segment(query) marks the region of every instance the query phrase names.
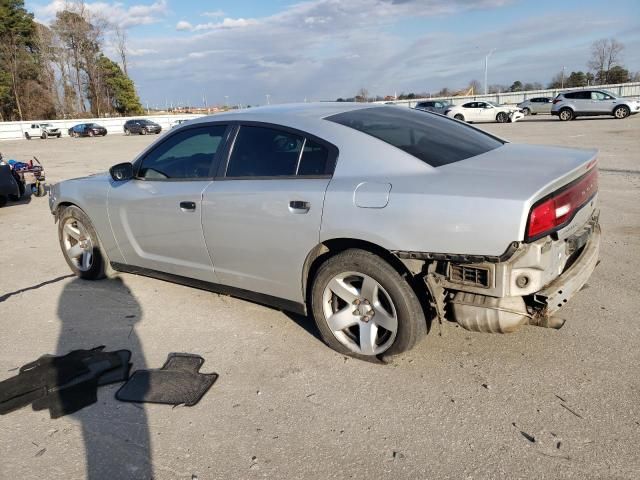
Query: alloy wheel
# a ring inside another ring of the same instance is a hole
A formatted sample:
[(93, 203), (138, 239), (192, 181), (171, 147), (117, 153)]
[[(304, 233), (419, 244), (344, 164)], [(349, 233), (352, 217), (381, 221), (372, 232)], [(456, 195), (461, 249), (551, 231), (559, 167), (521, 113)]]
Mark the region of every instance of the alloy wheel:
[(325, 320), (329, 328), (337, 340), (354, 353), (370, 356), (381, 354), (391, 347), (396, 337), (398, 330), (398, 318), (396, 308), (390, 296), (380, 283), (366, 274), (355, 272), (344, 272), (332, 278), (328, 283), (323, 292), (323, 311)]
[(84, 272), (89, 270), (93, 263), (93, 244), (89, 233), (84, 224), (75, 218), (68, 218), (63, 225), (63, 239), (64, 253), (75, 265), (79, 270)]

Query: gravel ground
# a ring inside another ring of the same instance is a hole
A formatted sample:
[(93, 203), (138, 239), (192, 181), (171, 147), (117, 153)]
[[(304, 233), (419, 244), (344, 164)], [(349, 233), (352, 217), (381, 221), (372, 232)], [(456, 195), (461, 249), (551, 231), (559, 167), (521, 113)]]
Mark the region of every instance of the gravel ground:
[[(568, 323), (559, 331), (528, 326), (511, 335), (480, 334), (446, 324), (439, 336), (437, 328), (412, 352), (390, 365), (377, 365), (346, 358), (322, 345), (310, 321), (244, 301), (125, 273), (112, 281), (86, 282), (72, 278), (59, 250), (56, 230), (44, 197), (0, 208), (0, 380), (16, 374), (15, 368), (44, 354), (102, 345), (133, 350), (134, 368), (161, 367), (169, 352), (194, 352), (207, 358), (202, 371), (218, 371), (220, 379), (196, 407), (138, 406), (114, 400), (115, 386), (100, 388), (98, 403), (61, 419), (51, 420), (46, 412), (23, 409), (0, 418), (0, 479), (112, 479), (305, 478), (626, 479), (640, 478), (640, 365), (638, 313), (640, 286), (640, 115), (626, 120), (585, 119), (564, 123), (539, 115), (518, 123), (480, 127), (513, 141), (599, 148), (602, 236), (601, 263), (588, 284), (563, 310)], [(51, 139), (0, 143), (6, 158), (36, 155), (44, 162), (50, 182), (100, 171), (131, 158), (155, 137), (108, 137), (91, 139)]]

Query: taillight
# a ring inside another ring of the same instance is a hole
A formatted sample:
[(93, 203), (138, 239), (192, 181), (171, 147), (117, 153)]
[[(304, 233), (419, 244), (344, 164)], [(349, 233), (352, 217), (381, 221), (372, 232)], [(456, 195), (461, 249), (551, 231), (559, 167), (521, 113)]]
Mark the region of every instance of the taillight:
[(598, 173), (597, 168), (593, 168), (586, 174), (537, 204), (531, 210), (527, 230), (527, 240), (531, 241), (546, 235), (570, 222), (576, 212), (594, 196), (598, 188)]
[(553, 100), (553, 104), (557, 104), (557, 103), (561, 102), (561, 99), (559, 98), (557, 98)]

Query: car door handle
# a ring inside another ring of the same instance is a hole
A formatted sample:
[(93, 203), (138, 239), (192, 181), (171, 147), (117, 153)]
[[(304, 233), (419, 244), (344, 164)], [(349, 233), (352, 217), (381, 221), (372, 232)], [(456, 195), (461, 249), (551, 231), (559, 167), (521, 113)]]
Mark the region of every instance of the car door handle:
[(289, 204), (289, 210), (291, 213), (302, 214), (306, 213), (310, 210), (310, 206), (311, 206), (309, 202), (296, 200), (294, 201), (290, 201)]
[(181, 210), (186, 212), (187, 211), (195, 211), (196, 209), (196, 203), (192, 201), (183, 201), (179, 204)]

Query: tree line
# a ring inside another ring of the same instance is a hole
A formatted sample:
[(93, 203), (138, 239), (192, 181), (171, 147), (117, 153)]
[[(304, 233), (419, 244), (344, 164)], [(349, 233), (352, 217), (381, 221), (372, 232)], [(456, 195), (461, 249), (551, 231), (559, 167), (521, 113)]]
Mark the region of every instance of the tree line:
[[(614, 38), (597, 40), (591, 44), (591, 57), (587, 64), (589, 71), (572, 71), (568, 73), (563, 69), (552, 77), (551, 81), (545, 86), (549, 89), (585, 87), (591, 85), (601, 85), (623, 83), (634, 81), (640, 81), (640, 71), (633, 74), (622, 64), (622, 52), (625, 46)], [(460, 95), (476, 95), (484, 92), (481, 83), (476, 80), (471, 80), (465, 88), (456, 90), (445, 87), (436, 92), (401, 93), (393, 96), (370, 96), (366, 88), (361, 88), (354, 97), (344, 98), (338, 98), (337, 101), (355, 101), (359, 102), (391, 100), (410, 100), (418, 98), (455, 96)], [(491, 94), (522, 91), (541, 90), (546, 87), (540, 82), (524, 82), (516, 80), (510, 85), (496, 84), (488, 85), (487, 92)]]
[[(126, 33), (99, 16), (91, 14), (82, 1), (67, 4), (65, 9), (57, 13), (50, 27), (36, 22), (33, 15), (25, 9), (24, 0), (0, 0), (0, 121), (40, 119), (97, 117), (116, 115), (135, 115), (143, 112), (134, 84), (126, 72)], [(114, 38), (121, 65), (107, 57), (103, 50), (106, 35)]]

